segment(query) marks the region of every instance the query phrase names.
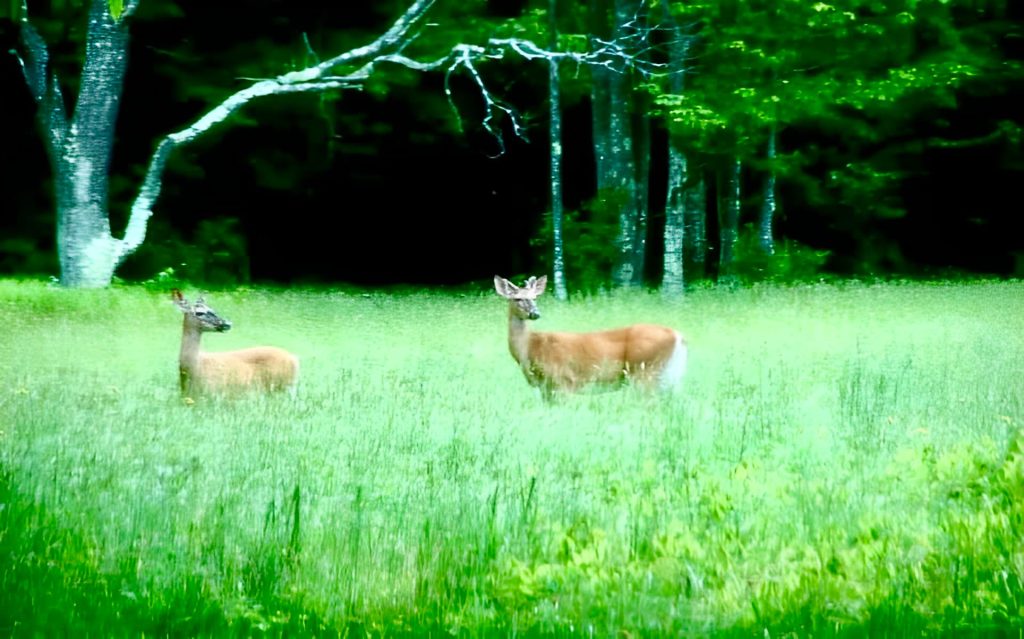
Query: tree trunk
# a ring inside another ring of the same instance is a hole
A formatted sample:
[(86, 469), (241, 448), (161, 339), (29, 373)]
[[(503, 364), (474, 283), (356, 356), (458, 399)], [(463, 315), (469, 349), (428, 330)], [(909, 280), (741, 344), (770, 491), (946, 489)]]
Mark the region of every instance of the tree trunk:
[(684, 222), (685, 200), (684, 186), (686, 181), (687, 171), (686, 156), (673, 140), (670, 133), (668, 149), (668, 183), (666, 203), (664, 235), (663, 268), (661, 290), (666, 296), (677, 297), (684, 293), (684, 265), (683, 261), (685, 230)]
[[(611, 71), (603, 65), (590, 66), (591, 80), (591, 105), (592, 131), (596, 176), (596, 189), (598, 201), (604, 201), (610, 188), (609, 167), (611, 155), (609, 134), (610, 102), (609, 96)], [(597, 38), (609, 39), (610, 35), (608, 26), (609, 12), (607, 4), (608, 0), (594, 0), (589, 4), (588, 16), (591, 33)]]
[(719, 179), (718, 200), (720, 244), (719, 265), (719, 280), (731, 284), (735, 279), (734, 263), (735, 257), (735, 250), (737, 243), (740, 212), (740, 179), (741, 163), (738, 158), (734, 158), (719, 171)]
[[(611, 74), (608, 93), (609, 103), (609, 131), (611, 159), (609, 165), (610, 186), (619, 220), (619, 230), (617, 242), (617, 254), (613, 271), (613, 285), (619, 288), (638, 286), (642, 275), (642, 267), (637, 269), (637, 239), (638, 219), (636, 173), (633, 151), (633, 134), (629, 107), (631, 95), (630, 77), (625, 73)], [(635, 0), (614, 0), (614, 39), (619, 42), (627, 41), (627, 26), (634, 16)]]
[(642, 95), (634, 95), (637, 105), (637, 117), (635, 121), (634, 136), (635, 141), (634, 150), (635, 175), (634, 182), (636, 220), (633, 247), (633, 259), (634, 285), (639, 286), (644, 282), (648, 220), (650, 204), (650, 165), (651, 143), (651, 126), (647, 111), (647, 99)]
[(695, 170), (687, 159), (687, 183), (685, 187), (683, 218), (684, 222), (683, 243), (683, 272), (689, 274), (685, 279), (692, 282), (705, 277), (707, 273), (708, 247), (707, 214), (707, 194), (703, 171), (699, 169)]
[[(568, 298), (564, 267), (563, 244), (563, 203), (561, 169), (562, 165), (560, 88), (558, 58), (551, 58), (549, 62), (550, 137), (551, 160), (550, 169), (552, 230), (553, 251), (552, 264), (555, 297), (561, 301)], [(555, 50), (557, 46), (557, 0), (549, 0), (549, 19), (550, 49)]]
[(93, 0), (89, 6), (85, 56), (78, 96), (72, 118), (68, 123), (58, 79), (48, 68), (48, 52), (45, 43), (23, 14), (21, 21), (22, 41), (26, 49), (25, 76), (38, 106), (37, 119), (47, 150), (54, 181), (57, 225), (57, 243), (62, 285), (70, 287), (102, 287), (108, 285), (121, 258), (118, 241), (112, 236), (109, 221), (108, 195), (109, 169), (119, 104), (127, 62), (128, 30), (124, 20), (114, 20), (107, 0)]
[(776, 177), (774, 165), (774, 160), (776, 156), (776, 127), (772, 125), (769, 132), (769, 139), (766, 154), (769, 169), (765, 181), (761, 208), (759, 217), (758, 230), (759, 247), (762, 253), (767, 256), (773, 256), (775, 252), (773, 233), (773, 223), (777, 208), (776, 191)]
[[(664, 236), (663, 265), (661, 292), (667, 296), (676, 298), (684, 293), (687, 269), (684, 263), (684, 249), (688, 236), (686, 225), (689, 195), (694, 186), (688, 184), (688, 162), (685, 154), (671, 133), (671, 121), (666, 122), (668, 132), (668, 168)], [(682, 95), (685, 88), (685, 63), (690, 41), (682, 35), (682, 31), (673, 21), (667, 2), (663, 7), (663, 18), (670, 26), (669, 34), (671, 39), (668, 50), (668, 66), (670, 77), (670, 91), (676, 95)]]

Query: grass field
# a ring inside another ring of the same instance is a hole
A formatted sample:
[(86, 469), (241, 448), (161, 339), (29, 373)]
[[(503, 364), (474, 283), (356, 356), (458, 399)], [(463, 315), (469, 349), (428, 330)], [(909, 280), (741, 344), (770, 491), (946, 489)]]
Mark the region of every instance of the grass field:
[(472, 294), (248, 289), (207, 294), (207, 303), (235, 323), (232, 332), (203, 338), (208, 351), (271, 343), (289, 349), (303, 361), (298, 396), (184, 403), (176, 386), (181, 317), (165, 293), (135, 287), (65, 292), (37, 282), (0, 282), (0, 636), (579, 636), (583, 637), (1020, 635), (1024, 629), (1024, 282), (806, 285), (695, 291), (676, 304), (647, 293), (541, 302), (540, 330), (587, 330), (644, 321), (677, 326), (691, 342), (689, 371), (678, 394), (655, 399), (629, 391), (574, 396), (546, 405), (526, 383), (506, 348), (506, 305), (489, 287)]

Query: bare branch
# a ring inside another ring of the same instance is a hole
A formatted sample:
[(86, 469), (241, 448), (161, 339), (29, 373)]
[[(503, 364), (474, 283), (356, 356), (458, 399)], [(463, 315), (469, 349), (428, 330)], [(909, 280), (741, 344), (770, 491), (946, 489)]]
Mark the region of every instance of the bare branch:
[[(158, 143), (139, 192), (131, 208), (123, 239), (117, 241), (116, 260), (118, 265), (144, 242), (148, 221), (153, 213), (152, 209), (160, 193), (163, 173), (167, 160), (174, 149), (194, 140), (254, 99), (271, 95), (305, 92), (320, 92), (329, 90), (359, 88), (370, 75), (378, 58), (386, 58), (389, 50), (399, 51), (410, 41), (406, 34), (433, 4), (436, 0), (417, 0), (385, 33), (371, 44), (351, 50), (345, 53), (301, 70), (284, 74), (272, 79), (259, 80), (250, 86), (235, 93), (184, 129), (166, 136)], [(373, 58), (362, 67), (347, 75), (328, 75), (329, 71), (343, 64), (366, 59)], [(399, 55), (392, 62), (412, 61)]]
[(270, 95), (306, 92), (315, 92), (359, 87), (340, 78), (296, 84), (282, 84), (275, 80), (262, 80), (234, 94), (184, 129), (166, 136), (160, 141), (149, 165), (139, 193), (132, 205), (123, 239), (118, 242), (117, 259), (118, 264), (140, 246), (145, 237), (147, 225), (162, 185), (162, 174), (170, 154), (173, 150), (194, 140), (216, 125), (222, 122), (253, 99)]
[(46, 43), (29, 19), (27, 0), (22, 0), (19, 30), (25, 53), (23, 58), (16, 49), (9, 52), (17, 58), (31, 94), (42, 114), (41, 121), (47, 132), (43, 137), (48, 151), (53, 157), (57, 157), (67, 135), (68, 121), (62, 93), (57, 75), (49, 71), (49, 53)]
[(500, 56), (489, 55), (481, 51), (479, 47), (465, 46), (456, 47), (458, 54), (453, 61), (446, 74), (445, 89), (450, 104), (454, 105), (451, 94), (450, 85), (450, 76), (458, 67), (463, 67), (467, 70), (479, 89), (486, 105), (486, 114), (482, 122), (484, 127), (496, 140), (500, 149), (497, 156), (503, 155), (505, 151), (504, 139), (494, 120), (495, 111), (504, 113), (509, 117), (516, 135), (525, 140), (525, 129), (517, 113), (510, 107), (495, 98), (490, 92), (475, 66), (473, 53), (482, 53), (483, 57), (500, 58)]
[[(445, 55), (434, 60), (420, 61), (405, 55), (402, 51), (419, 35), (411, 31), (437, 0), (416, 0), (386, 32), (371, 43), (299, 70), (256, 81), (250, 86), (232, 95), (183, 130), (168, 135), (160, 141), (151, 161), (138, 196), (133, 204), (123, 240), (118, 241), (118, 263), (135, 250), (144, 239), (147, 225), (161, 187), (161, 176), (169, 156), (174, 149), (195, 139), (255, 98), (280, 94), (361, 88), (380, 63), (391, 63), (422, 72), (445, 70), (445, 95), (461, 124), (461, 118), (453, 98), (450, 82), (455, 73), (465, 70), (480, 92), (485, 104), (483, 126), (496, 140), (500, 148), (498, 155), (505, 153), (504, 140), (497, 119), (502, 114), (508, 117), (516, 136), (525, 139), (525, 127), (518, 113), (491, 92), (477, 66), (482, 61), (503, 59), (508, 52), (526, 60), (574, 60), (578, 65), (601, 66), (618, 72), (640, 67), (644, 73), (652, 73), (666, 66), (645, 61), (644, 52), (629, 46), (633, 42), (643, 42), (645, 35), (638, 30), (624, 42), (592, 40), (593, 48), (588, 52), (565, 52), (548, 50), (528, 40), (513, 38), (491, 38), (484, 45), (458, 44)], [(346, 73), (337, 73), (340, 66), (361, 64)], [(317, 57), (305, 39), (305, 47), (315, 61)]]
[(368, 58), (374, 58), (384, 54), (388, 49), (398, 49), (407, 44), (408, 40), (405, 35), (414, 25), (430, 8), (436, 0), (418, 0), (393, 24), (390, 29), (370, 44), (354, 49), (302, 70), (291, 72), (278, 77), (278, 81), (286, 84), (319, 80), (336, 67)]
[(46, 93), (46, 80), (49, 57), (48, 49), (44, 40), (29, 20), (27, 2), (23, 0), (20, 15), (20, 30), (21, 40), (25, 49), (25, 58), (21, 56), (17, 50), (13, 49), (9, 52), (16, 56), (18, 60), (33, 98), (37, 103), (41, 103)]

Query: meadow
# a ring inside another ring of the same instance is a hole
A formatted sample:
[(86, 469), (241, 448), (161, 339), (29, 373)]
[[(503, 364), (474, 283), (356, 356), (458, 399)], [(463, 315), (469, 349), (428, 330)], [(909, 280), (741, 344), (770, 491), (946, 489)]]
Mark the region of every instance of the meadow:
[(526, 383), (506, 347), (506, 304), (490, 289), (430, 292), (245, 288), (207, 293), (206, 302), (235, 324), (231, 332), (204, 336), (203, 348), (213, 351), (267, 343), (288, 348), (303, 361), (297, 396), (185, 402), (179, 395), (177, 361), (182, 319), (165, 291), (135, 285), (90, 292), (58, 290), (41, 282), (0, 280), (0, 635), (9, 636), (677, 637), (682, 636), (1019, 636), (1024, 630), (1024, 282), (847, 283), (694, 290), (678, 302), (649, 293), (582, 296), (564, 303), (545, 295), (536, 330), (588, 330), (644, 321), (676, 326), (690, 341), (689, 370), (678, 393), (653, 398), (630, 390), (581, 394), (546, 404)]

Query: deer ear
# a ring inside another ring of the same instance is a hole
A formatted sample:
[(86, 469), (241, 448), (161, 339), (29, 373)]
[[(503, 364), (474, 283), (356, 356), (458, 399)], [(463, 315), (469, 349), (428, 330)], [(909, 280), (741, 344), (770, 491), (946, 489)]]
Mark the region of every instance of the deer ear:
[(173, 288), (171, 293), (171, 297), (174, 304), (184, 311), (189, 310), (189, 304), (182, 294), (180, 290), (176, 288)]
[(498, 295), (507, 298), (514, 296), (518, 288), (507, 280), (495, 274), (494, 281), (495, 289)]
[(544, 275), (539, 278), (531, 278), (532, 283), (531, 285), (535, 292), (535, 295), (539, 296), (543, 293), (546, 287), (547, 281), (547, 277), (548, 276)]

